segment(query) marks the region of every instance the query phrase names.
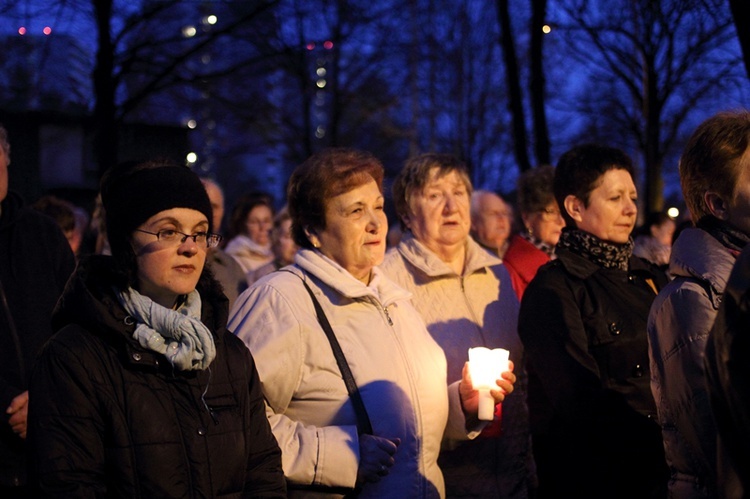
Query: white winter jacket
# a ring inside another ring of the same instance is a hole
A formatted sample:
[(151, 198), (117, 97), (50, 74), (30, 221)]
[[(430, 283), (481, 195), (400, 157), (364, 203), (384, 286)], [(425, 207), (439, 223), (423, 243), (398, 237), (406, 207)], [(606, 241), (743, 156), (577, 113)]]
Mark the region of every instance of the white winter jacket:
[(239, 297), (230, 315), (229, 328), (245, 341), (255, 359), (267, 404), (267, 413), (274, 433), (282, 450), (283, 469), (292, 483), (345, 487), (355, 486), (359, 459), (359, 449), (355, 413), (328, 341), (317, 320), (312, 302), (299, 277), (305, 278), (321, 305), (338, 339), (361, 393), (376, 435), (401, 440), (391, 472), (379, 482), (366, 484), (359, 497), (441, 497), (445, 495), (443, 478), (436, 462), (444, 430), (453, 438), (473, 438), (477, 433), (467, 435), (456, 384), (448, 388), (446, 381), (446, 360), (440, 347), (432, 340), (422, 320), (409, 301), (410, 294), (393, 283), (375, 268), (371, 287), (366, 286), (334, 262), (316, 251), (304, 249), (297, 253), (294, 265), (264, 277)]
[(249, 278), (255, 270), (273, 260), (273, 255), (270, 244), (266, 246), (261, 246), (245, 235), (237, 235), (229, 241), (225, 249), (225, 253), (231, 255), (240, 265), (248, 278), (248, 282), (251, 283)]
[(531, 452), (527, 392), (527, 378), (523, 361), (523, 347), (517, 332), (519, 304), (508, 272), (501, 260), (478, 245), (471, 237), (467, 237), (464, 270), (460, 275), (408, 232), (402, 238), (398, 246), (388, 252), (380, 268), (395, 283), (413, 293), (412, 302), (423, 318), (431, 335), (443, 349), (447, 359), (449, 383), (459, 379), (470, 347), (507, 348), (514, 362), (517, 379), (513, 393), (502, 403), (501, 435), (490, 439), (488, 434), (469, 442), (445, 441), (440, 460), (449, 496), (520, 499), (528, 496), (527, 484), (534, 480), (535, 468)]

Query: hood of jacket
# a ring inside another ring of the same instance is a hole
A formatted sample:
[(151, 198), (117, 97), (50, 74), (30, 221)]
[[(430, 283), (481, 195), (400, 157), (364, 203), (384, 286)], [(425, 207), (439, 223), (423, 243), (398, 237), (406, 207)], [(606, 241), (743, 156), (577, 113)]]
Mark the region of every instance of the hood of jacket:
[(377, 266), (373, 268), (373, 280), (375, 284), (374, 288), (366, 285), (357, 279), (341, 266), (318, 251), (306, 249), (300, 249), (295, 256), (295, 265), (312, 275), (345, 297), (353, 300), (362, 299), (369, 299), (386, 306), (400, 300), (407, 300), (411, 298), (411, 293), (395, 284), (383, 274)]
[[(398, 250), (406, 260), (430, 277), (456, 276), (456, 272), (446, 263), (441, 260), (436, 254), (419, 241), (410, 233), (405, 233), (396, 249)], [(469, 275), (492, 266), (502, 264), (502, 260), (479, 245), (471, 236), (467, 236), (466, 245), (466, 252), (463, 275)]]
[(687, 228), (680, 233), (672, 248), (669, 266), (669, 273), (674, 277), (691, 277), (706, 283), (710, 298), (715, 307), (718, 307), (732, 268), (736, 260), (729, 250), (707, 232), (698, 228)]
[[(115, 339), (126, 339), (129, 344), (137, 345), (137, 340), (131, 339), (135, 326), (115, 295), (113, 284), (113, 258), (109, 256), (93, 255), (82, 260), (78, 265), (74, 274), (69, 281), (57, 305), (52, 317), (53, 330), (57, 331), (70, 324), (75, 324), (92, 333)], [(225, 329), (228, 312), (227, 298), (212, 287), (204, 284), (204, 277), (197, 287), (201, 297), (202, 306), (201, 319), (216, 336)]]

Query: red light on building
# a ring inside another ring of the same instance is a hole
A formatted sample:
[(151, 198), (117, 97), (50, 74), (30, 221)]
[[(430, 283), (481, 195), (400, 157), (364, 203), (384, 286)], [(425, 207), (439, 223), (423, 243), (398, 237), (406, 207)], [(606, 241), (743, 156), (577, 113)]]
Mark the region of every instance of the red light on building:
[(315, 44), (314, 42), (310, 42), (306, 45), (306, 49), (309, 51), (311, 51), (315, 49)]
[(27, 31), (25, 27), (24, 26), (20, 26), (18, 30), (18, 34), (23, 36), (24, 35), (25, 35)]
[(329, 40), (326, 40), (323, 44), (324, 48), (327, 50), (329, 50), (333, 48), (333, 42)]
[(50, 35), (52, 31), (51, 27), (47, 26), (43, 29), (43, 33), (46, 35)]

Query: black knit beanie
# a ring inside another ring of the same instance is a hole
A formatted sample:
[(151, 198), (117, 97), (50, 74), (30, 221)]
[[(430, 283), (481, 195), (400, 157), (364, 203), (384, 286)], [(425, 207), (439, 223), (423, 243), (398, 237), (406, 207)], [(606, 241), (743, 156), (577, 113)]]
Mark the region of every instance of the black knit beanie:
[(190, 208), (206, 215), (211, 232), (212, 212), (211, 204), (205, 189), (198, 176), (188, 168), (172, 163), (152, 163), (127, 163), (116, 166), (103, 177), (101, 188), (102, 201), (105, 209), (107, 233), (113, 255), (117, 256), (122, 251), (128, 251), (130, 238), (134, 230), (156, 213), (174, 208)]

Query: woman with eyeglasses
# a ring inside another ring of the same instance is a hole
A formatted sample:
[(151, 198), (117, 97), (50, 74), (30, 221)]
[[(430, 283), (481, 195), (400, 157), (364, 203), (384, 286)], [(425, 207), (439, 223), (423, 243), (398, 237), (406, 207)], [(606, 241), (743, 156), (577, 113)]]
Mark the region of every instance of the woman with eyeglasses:
[(504, 257), (504, 262), (510, 274), (513, 288), (520, 301), (526, 288), (540, 267), (555, 257), (555, 248), (565, 224), (553, 192), (554, 167), (546, 164), (523, 173), (519, 178), (517, 191), (519, 212), (524, 229), (513, 237)]
[(31, 379), (28, 435), (34, 464), (32, 475), (39, 496), (93, 497), (286, 497), (279, 450), (267, 420), (258, 375), (251, 354), (240, 340), (226, 331), (227, 299), (210, 273), (204, 267), (207, 250), (221, 239), (211, 232), (211, 205), (200, 179), (187, 168), (166, 162), (125, 163), (106, 172), (101, 189), (112, 256), (93, 256), (81, 262), (63, 294), (52, 320), (57, 333), (43, 349)]
[(235, 258), (245, 272), (249, 285), (254, 281), (254, 272), (259, 268), (273, 261), (274, 257), (271, 241), (274, 213), (270, 197), (261, 193), (251, 193), (240, 198), (233, 208), (230, 225), (230, 239), (225, 249), (226, 253)]

